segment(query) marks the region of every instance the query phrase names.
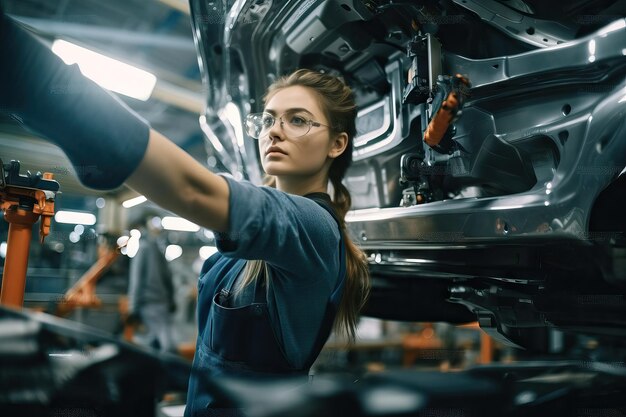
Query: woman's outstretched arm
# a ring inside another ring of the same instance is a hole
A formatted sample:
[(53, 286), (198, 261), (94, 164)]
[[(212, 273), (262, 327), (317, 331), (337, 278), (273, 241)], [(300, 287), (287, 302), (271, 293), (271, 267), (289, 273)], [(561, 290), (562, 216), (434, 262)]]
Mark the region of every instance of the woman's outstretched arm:
[(48, 48), (20, 25), (5, 15), (0, 8), (0, 111), (6, 113), (39, 136), (57, 144), (70, 159), (81, 182), (88, 187), (98, 189), (114, 189), (125, 183), (157, 204), (204, 227), (217, 231), (227, 231), (229, 191), (226, 181), (208, 170), (169, 140), (149, 127), (147, 123), (120, 100), (83, 76), (76, 65), (68, 66)]
[(157, 131), (150, 129), (149, 142), (144, 156), (138, 167), (127, 180), (126, 184), (155, 203), (199, 225), (218, 232), (228, 232), (229, 192), (228, 184), (225, 179), (211, 172), (192, 157)]

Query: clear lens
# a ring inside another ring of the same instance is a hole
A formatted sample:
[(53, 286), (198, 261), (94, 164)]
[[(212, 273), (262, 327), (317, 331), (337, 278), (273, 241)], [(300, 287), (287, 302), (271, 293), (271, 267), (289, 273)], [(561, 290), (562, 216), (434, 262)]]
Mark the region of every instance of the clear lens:
[[(246, 118), (246, 130), (249, 136), (257, 139), (268, 134), (271, 128), (273, 127), (277, 120), (274, 116), (269, 113), (257, 113), (253, 114), (249, 114)], [(310, 129), (310, 122), (301, 116), (285, 114), (279, 119), (279, 123), (281, 122), (286, 135), (292, 137), (299, 137), (307, 134)]]
[(256, 113), (247, 115), (246, 120), (246, 128), (247, 134), (251, 137), (255, 138), (259, 138), (261, 134), (263, 125), (263, 119), (264, 113)]
[(261, 123), (263, 131), (264, 130), (269, 130), (273, 125), (275, 121), (275, 119), (271, 114), (265, 113), (264, 113), (261, 118)]

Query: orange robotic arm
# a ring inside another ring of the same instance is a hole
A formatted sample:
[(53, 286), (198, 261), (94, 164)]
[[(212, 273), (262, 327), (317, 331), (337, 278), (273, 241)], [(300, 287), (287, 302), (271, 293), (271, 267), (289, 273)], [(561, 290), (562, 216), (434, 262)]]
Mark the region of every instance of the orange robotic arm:
[(51, 220), (54, 215), (54, 199), (59, 188), (59, 184), (52, 179), (51, 173), (19, 175), (20, 165), (18, 161), (13, 161), (5, 166), (0, 159), (0, 208), (9, 224), (9, 230), (7, 244), (7, 249), (0, 295), (0, 304), (15, 307), (21, 307), (23, 303), (29, 252), (33, 224), (40, 218), (40, 239), (41, 243), (49, 233)]

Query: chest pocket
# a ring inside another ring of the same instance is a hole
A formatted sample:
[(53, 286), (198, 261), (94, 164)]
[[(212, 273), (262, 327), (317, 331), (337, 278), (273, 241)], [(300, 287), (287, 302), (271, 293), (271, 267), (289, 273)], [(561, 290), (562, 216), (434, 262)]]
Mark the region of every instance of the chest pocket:
[(227, 281), (227, 285), (220, 290), (213, 293), (209, 314), (207, 330), (204, 335), (203, 342), (210, 354), (214, 355), (223, 361), (223, 366), (231, 368), (235, 367), (239, 368), (243, 366), (247, 369), (267, 373), (289, 373), (299, 371), (292, 367), (276, 337), (273, 329), (266, 301), (265, 290), (261, 284), (263, 280), (257, 279), (248, 288), (253, 290), (253, 302), (248, 305), (233, 307), (230, 301), (234, 284), (238, 274), (234, 274), (232, 278)]

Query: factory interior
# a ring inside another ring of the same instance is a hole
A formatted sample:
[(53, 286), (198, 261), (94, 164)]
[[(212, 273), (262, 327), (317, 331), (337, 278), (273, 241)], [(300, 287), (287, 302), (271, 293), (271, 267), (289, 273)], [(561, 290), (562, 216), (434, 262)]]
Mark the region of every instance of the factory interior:
[[(428, 44), (428, 63), (434, 62), (431, 38), (439, 37), (444, 74), (454, 65), (472, 74), (483, 60), (497, 74), (469, 76), (476, 93), (468, 99), (451, 137), (461, 144), (477, 130), (487, 126), (495, 153), (516, 149), (506, 139), (531, 155), (505, 161), (499, 175), (476, 173), (486, 151), (473, 160), (469, 174), (455, 182), (454, 194), (445, 182), (415, 180), (410, 159), (432, 158), (447, 174), (463, 164), (446, 145), (409, 147), (407, 140), (376, 145), (362, 134), (355, 142), (353, 169), (345, 179), (356, 212), (347, 215), (348, 231), (367, 257), (372, 285), (369, 301), (356, 323), (354, 342), (333, 330), (308, 371), (308, 384), (294, 388), (288, 382), (214, 376), (195, 369), (202, 336), (199, 285), (207, 260), (219, 252), (215, 232), (158, 205), (126, 184), (107, 190), (93, 189), (81, 181), (94, 166), (76, 166), (61, 148), (30, 129), (21, 118), (0, 107), (1, 204), (5, 219), (0, 222), (0, 268), (3, 272), (0, 317), (0, 416), (191, 416), (187, 393), (190, 374), (205, 382), (225, 413), (192, 415), (307, 416), (625, 416), (626, 243), (624, 218), (626, 155), (625, 98), (626, 48), (625, 1), (576, 1), (577, 31), (569, 40), (558, 16), (536, 1), (361, 1), (55, 0), (0, 0), (3, 13), (35, 36), (67, 64), (78, 63), (86, 78), (111, 75), (116, 64), (148, 75), (146, 91), (142, 79), (116, 74), (99, 84), (209, 171), (261, 185), (255, 142), (242, 133), (244, 113), (257, 109), (265, 89), (279, 71), (308, 66), (343, 75), (358, 88), (360, 129), (368, 128), (366, 115), (374, 116), (376, 98), (393, 94), (391, 117), (412, 117), (425, 130), (432, 102), (404, 86), (421, 67), (404, 33), (409, 26), (391, 20), (413, 12), (426, 16), (419, 32)], [(548, 39), (564, 37), (547, 48), (590, 50), (592, 42), (603, 65), (578, 73), (560, 61), (542, 73), (530, 32), (506, 43), (496, 22), (513, 15), (532, 20)], [(449, 10), (461, 10), (484, 27), (485, 47), (474, 55), (444, 32), (467, 21)], [(366, 42), (362, 26), (332, 27), (334, 6), (372, 23), (372, 33), (388, 30), (378, 41)], [(587, 146), (585, 124), (591, 113), (606, 125), (603, 142)], [(41, 208), (25, 223), (10, 216), (28, 194)], [(526, 173), (531, 165), (535, 171), (509, 187), (481, 176), (504, 177), (504, 170)], [(591, 169), (577, 190), (564, 171), (570, 162)], [(306, 32), (319, 23), (328, 34), (346, 40), (347, 56), (339, 56), (340, 43)], [(494, 56), (507, 56), (508, 85), (488, 87), (500, 74)], [(513, 105), (524, 107), (532, 127), (520, 134)], [(534, 84), (545, 76), (545, 94), (515, 79), (522, 67)], [(382, 135), (414, 136), (415, 124), (405, 122)], [(609, 87), (573, 93), (567, 89), (592, 80)], [(322, 17), (303, 28), (294, 23), (307, 18), (307, 10)], [(378, 66), (361, 65), (359, 54), (375, 55)], [(512, 99), (498, 94), (505, 88), (518, 89)], [(564, 122), (549, 116), (553, 102)], [(613, 20), (623, 26), (596, 33)], [(220, 56), (229, 57), (222, 68), (215, 63)], [(522, 66), (511, 57), (528, 57)], [(588, 162), (597, 148), (598, 163)], [(580, 155), (567, 147), (580, 146)]]

